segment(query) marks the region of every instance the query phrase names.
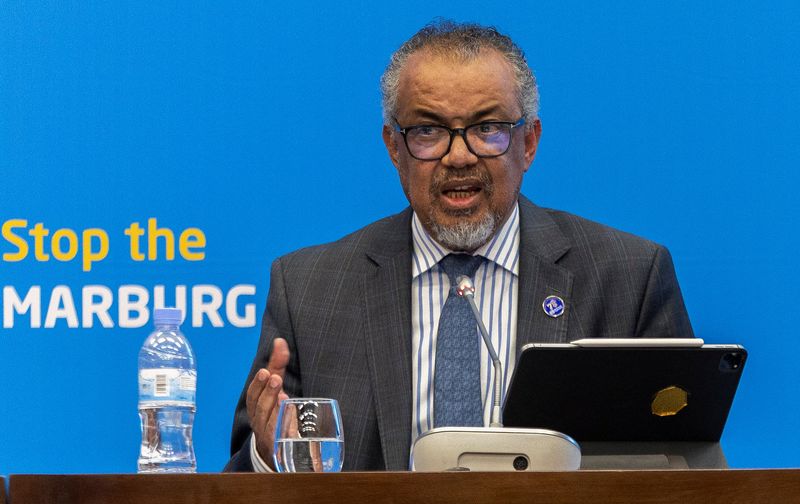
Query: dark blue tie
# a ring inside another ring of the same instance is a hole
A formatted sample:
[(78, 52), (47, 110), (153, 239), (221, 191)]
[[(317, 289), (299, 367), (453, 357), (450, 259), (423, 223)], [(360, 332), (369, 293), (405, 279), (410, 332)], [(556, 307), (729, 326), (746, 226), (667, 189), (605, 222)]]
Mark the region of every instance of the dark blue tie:
[(443, 258), (439, 264), (447, 274), (450, 280), (450, 291), (441, 313), (437, 337), (435, 360), (434, 393), (434, 426), (483, 426), (483, 412), (480, 385), (480, 335), (477, 328), (477, 323), (466, 299), (458, 295), (456, 291), (458, 276), (465, 275), (471, 278), (483, 261), (483, 257), (464, 254), (450, 254)]

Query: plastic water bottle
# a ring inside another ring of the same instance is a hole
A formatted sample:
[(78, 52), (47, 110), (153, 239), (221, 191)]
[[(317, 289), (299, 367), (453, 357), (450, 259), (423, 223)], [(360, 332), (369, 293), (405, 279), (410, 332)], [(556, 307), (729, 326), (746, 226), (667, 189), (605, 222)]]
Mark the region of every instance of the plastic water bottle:
[(138, 361), (139, 375), (139, 413), (141, 422), (142, 438), (138, 463), (138, 472), (196, 472), (196, 461), (192, 443), (192, 429), (195, 411), (196, 369), (194, 354), (187, 340), (180, 330), (182, 312), (178, 309), (167, 308), (154, 310), (155, 331), (149, 335), (141, 348)]

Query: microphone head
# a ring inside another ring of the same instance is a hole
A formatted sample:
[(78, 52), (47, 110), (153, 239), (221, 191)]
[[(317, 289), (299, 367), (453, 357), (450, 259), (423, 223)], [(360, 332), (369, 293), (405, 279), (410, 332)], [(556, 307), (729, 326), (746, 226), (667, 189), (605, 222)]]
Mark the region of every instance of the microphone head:
[(471, 279), (465, 275), (461, 275), (457, 277), (457, 284), (456, 291), (459, 296), (474, 296), (475, 289)]

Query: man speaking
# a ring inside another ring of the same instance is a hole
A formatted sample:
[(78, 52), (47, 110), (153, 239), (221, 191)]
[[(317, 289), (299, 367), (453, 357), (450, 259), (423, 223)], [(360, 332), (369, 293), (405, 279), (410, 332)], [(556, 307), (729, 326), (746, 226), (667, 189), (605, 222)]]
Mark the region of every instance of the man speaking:
[(522, 180), (534, 159), (541, 132), (536, 82), (520, 48), (508, 37), (489, 27), (441, 21), (423, 28), (395, 52), (381, 80), (384, 119), (383, 138), (411, 207), (330, 244), (307, 248), (277, 259), (272, 265), (271, 284), (257, 353), (236, 411), (232, 439), (232, 456), (227, 471), (271, 470), (275, 419), (280, 399), (288, 396), (331, 397), (340, 401), (346, 444), (344, 470), (408, 470), (411, 442), (432, 427), (486, 424), (493, 385), (491, 362), (475, 324), (452, 288), (459, 274), (474, 278), (475, 298), (504, 367), (503, 387), (508, 385), (519, 347), (532, 342), (563, 342), (592, 337), (693, 337), (669, 253), (661, 246), (561, 211), (540, 208), (519, 194)]

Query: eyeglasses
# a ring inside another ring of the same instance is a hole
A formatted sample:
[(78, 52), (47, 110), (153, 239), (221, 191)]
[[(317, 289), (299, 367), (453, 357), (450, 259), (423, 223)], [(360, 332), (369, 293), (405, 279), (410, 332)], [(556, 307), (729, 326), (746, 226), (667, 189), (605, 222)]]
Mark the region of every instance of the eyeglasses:
[(480, 158), (489, 158), (501, 156), (507, 152), (511, 144), (512, 130), (525, 124), (524, 117), (515, 122), (489, 121), (471, 125), (461, 128), (450, 128), (439, 125), (421, 125), (400, 127), (395, 118), (395, 130), (402, 134), (407, 148), (412, 157), (424, 161), (439, 160), (449, 153), (455, 135), (461, 136), (466, 146), (471, 153)]

